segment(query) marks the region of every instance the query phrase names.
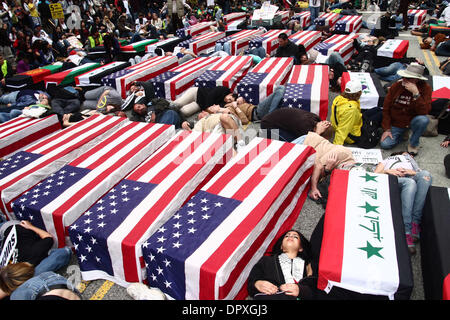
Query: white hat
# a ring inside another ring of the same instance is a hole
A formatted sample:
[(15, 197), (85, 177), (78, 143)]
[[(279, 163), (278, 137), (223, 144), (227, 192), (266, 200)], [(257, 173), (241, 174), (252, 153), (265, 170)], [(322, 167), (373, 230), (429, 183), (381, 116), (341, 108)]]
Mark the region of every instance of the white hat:
[(412, 62), (406, 69), (402, 70), (398, 70), (397, 73), (400, 76), (404, 78), (412, 78), (424, 80), (427, 80), (427, 78), (423, 76), (425, 68), (425, 67), (415, 62)]
[(360, 82), (353, 80), (351, 80), (346, 83), (345, 90), (346, 93), (356, 93), (362, 91), (362, 86)]

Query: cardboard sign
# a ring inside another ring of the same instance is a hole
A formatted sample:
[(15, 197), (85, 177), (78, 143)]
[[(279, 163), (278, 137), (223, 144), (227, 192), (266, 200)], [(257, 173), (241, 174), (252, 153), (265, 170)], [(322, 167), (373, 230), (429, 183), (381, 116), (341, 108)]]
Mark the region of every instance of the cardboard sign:
[(51, 13), (53, 19), (58, 19), (63, 18), (64, 20), (64, 12), (61, 3), (50, 3), (49, 5)]

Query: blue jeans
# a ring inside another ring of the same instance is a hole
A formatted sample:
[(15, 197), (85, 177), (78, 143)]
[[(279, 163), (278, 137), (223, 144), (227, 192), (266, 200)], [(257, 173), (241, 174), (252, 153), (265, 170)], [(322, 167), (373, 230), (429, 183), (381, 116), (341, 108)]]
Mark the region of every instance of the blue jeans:
[(327, 64), (330, 66), (332, 66), (336, 64), (337, 63), (341, 64), (344, 66), (345, 66), (345, 62), (340, 54), (336, 52), (332, 52), (328, 57), (325, 62)]
[(12, 119), (17, 117), (22, 114), (22, 110), (14, 109), (9, 112), (0, 112), (0, 123), (3, 123), (8, 121)]
[(181, 119), (179, 115), (176, 111), (172, 110), (165, 110), (161, 116), (155, 121), (158, 123), (172, 125), (174, 125), (176, 129), (180, 128), (181, 124)]
[(310, 6), (309, 9), (309, 10), (311, 14), (311, 20), (310, 20), (312, 25), (314, 25), (314, 21), (319, 15), (320, 11), (320, 7), (314, 7)]
[(411, 233), (411, 224), (414, 223), (420, 224), (422, 217), (422, 211), (426, 198), (428, 190), (432, 182), (432, 177), (428, 171), (423, 170), (410, 177), (399, 177), (398, 181), (401, 193), (402, 211), (403, 218), (406, 234)]
[(0, 96), (0, 104), (14, 104), (17, 99), (17, 98), (19, 91), (12, 91), (14, 92), (7, 93)]
[(41, 274), (45, 272), (56, 271), (68, 265), (70, 261), (72, 255), (72, 251), (68, 246), (63, 248), (59, 248), (50, 250), (48, 257), (42, 260), (35, 268), (35, 275)]
[(397, 73), (397, 71), (401, 70), (406, 69), (406, 67), (403, 63), (397, 62), (395, 62), (385, 67), (374, 69), (374, 72), (379, 76), (381, 80), (389, 82), (400, 79), (401, 78)]
[(292, 141), (291, 142), (291, 143), (298, 144), (303, 144), (305, 139), (306, 139), (307, 135), (303, 135)]
[(218, 51), (224, 51), (230, 55), (231, 55), (231, 47), (229, 42), (224, 42), (223, 44), (221, 43), (216, 43), (215, 49), (216, 53)]
[[(420, 115), (415, 117), (411, 120), (410, 127), (412, 134), (410, 138), (410, 142), (409, 142), (412, 147), (417, 147), (419, 144), (419, 139), (420, 137), (426, 129), (429, 122), (429, 118), (424, 115)], [(400, 143), (404, 133), (408, 128), (400, 128), (392, 126), (391, 131), (393, 138), (388, 137), (384, 140), (380, 142), (380, 147), (383, 149), (390, 149)]]
[(12, 292), (9, 300), (36, 300), (38, 294), (45, 289), (47, 289), (51, 286), (58, 285), (66, 285), (71, 291), (77, 292), (72, 283), (67, 279), (60, 275), (53, 272), (45, 272), (30, 279), (25, 282)]
[(257, 109), (257, 115), (259, 119), (261, 119), (266, 115), (272, 112), (277, 109), (280, 103), (283, 98), (286, 88), (284, 85), (280, 85), (275, 88), (274, 92), (265, 99), (258, 104)]

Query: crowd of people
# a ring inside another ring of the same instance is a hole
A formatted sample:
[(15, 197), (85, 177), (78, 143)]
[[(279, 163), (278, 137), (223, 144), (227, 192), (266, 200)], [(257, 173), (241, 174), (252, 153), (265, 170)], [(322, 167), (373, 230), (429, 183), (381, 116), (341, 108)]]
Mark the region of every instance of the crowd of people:
[[(292, 57), (296, 65), (328, 64), (330, 89), (339, 94), (332, 102), (329, 120), (322, 119), (314, 113), (294, 108), (282, 108), (281, 103), (286, 89), (284, 85), (277, 86), (272, 94), (256, 105), (223, 85), (213, 88), (191, 87), (174, 101), (158, 97), (151, 81), (133, 82), (126, 100), (114, 87), (104, 86), (87, 90), (76, 85), (50, 86), (45, 89), (9, 90), (5, 83), (8, 77), (60, 61), (63, 70), (94, 61), (103, 64), (122, 59), (120, 46), (146, 39), (167, 39), (173, 37), (178, 29), (205, 21), (216, 21), (211, 30), (225, 31), (223, 15), (233, 12), (247, 12), (246, 18), (237, 29), (259, 28), (249, 22), (253, 10), (261, 7), (262, 0), (216, 0), (212, 6), (209, 1), (193, 0), (146, 1), (142, 0), (65, 0), (61, 1), (27, 0), (3, 0), (0, 9), (2, 24), (0, 31), (0, 123), (22, 115), (29, 109), (41, 109), (40, 117), (56, 113), (63, 127), (67, 127), (96, 113), (109, 114), (147, 123), (162, 123), (174, 125), (176, 129), (232, 133), (237, 153), (246, 145), (242, 128), (251, 122), (259, 123), (265, 137), (310, 146), (316, 150), (316, 158), (311, 180), (310, 198), (325, 206), (330, 173), (335, 169), (350, 170), (357, 164), (348, 146), (389, 149), (407, 140), (407, 151), (393, 154), (378, 165), (374, 172), (397, 176), (402, 198), (402, 209), (408, 246), (411, 254), (415, 254), (415, 244), (420, 236), (421, 213), (432, 178), (428, 171), (420, 168), (414, 158), (419, 152), (420, 141), (430, 123), (430, 114), (448, 110), (448, 99), (432, 102), (432, 90), (427, 77), (430, 73), (422, 60), (405, 57), (394, 62), (376, 57), (376, 50), (388, 39), (396, 38), (401, 30), (408, 30), (409, 24), (405, 9), (414, 8), (427, 10), (429, 19), (410, 33), (422, 37), (421, 48), (434, 51), (437, 56), (450, 56), (450, 4), (445, 1), (420, 1), (412, 3), (402, 0), (397, 11), (390, 11), (390, 2), (314, 0), (304, 1), (284, 0), (271, 2), (291, 14), (306, 10), (311, 11), (311, 22), (322, 12), (334, 12), (344, 15), (361, 15), (358, 11), (373, 6), (383, 10), (378, 26), (374, 26), (365, 34), (354, 40), (355, 54), (347, 65), (337, 51), (320, 61), (319, 51), (294, 44), (285, 32), (279, 35), (276, 57)], [(50, 234), (23, 221), (2, 223), (0, 234), (3, 240), (14, 227), (19, 236), (27, 239), (20, 247), (16, 263), (2, 268), (0, 272), (0, 298), (21, 299), (81, 299), (78, 291), (65, 279), (55, 273), (70, 260), (70, 249), (66, 248), (48, 252), (53, 243)], [(299, 231), (291, 230), (281, 237), (273, 249), (273, 255), (265, 257), (256, 264), (249, 277), (248, 292), (254, 299), (278, 298), (315, 299), (321, 296), (307, 278), (316, 276), (317, 269), (311, 267), (312, 255), (308, 242)], [(346, 71), (373, 72), (385, 83), (386, 95), (382, 108), (361, 109), (360, 100), (363, 90), (361, 83), (353, 80), (343, 85), (342, 75)], [(129, 59), (132, 65), (156, 55), (176, 55), (181, 64), (198, 56), (186, 49), (171, 52), (158, 51)], [(269, 55), (261, 48), (243, 50), (238, 54), (251, 56), (254, 66)], [(302, 30), (295, 19), (284, 24), (280, 22), (266, 28)], [(63, 6), (64, 18), (53, 19), (50, 5), (58, 2)], [(322, 31), (322, 40), (337, 32), (334, 28), (312, 25), (308, 29)], [(204, 55), (231, 55), (228, 47), (218, 44), (215, 51)], [(450, 75), (450, 58), (439, 66), (443, 75)], [(95, 57), (90, 56), (89, 51), (103, 45), (105, 53)], [(442, 30), (430, 37), (430, 28), (434, 25), (440, 25)], [(450, 178), (450, 158), (446, 156), (446, 174)], [(448, 132), (441, 147), (449, 147), (450, 136)]]

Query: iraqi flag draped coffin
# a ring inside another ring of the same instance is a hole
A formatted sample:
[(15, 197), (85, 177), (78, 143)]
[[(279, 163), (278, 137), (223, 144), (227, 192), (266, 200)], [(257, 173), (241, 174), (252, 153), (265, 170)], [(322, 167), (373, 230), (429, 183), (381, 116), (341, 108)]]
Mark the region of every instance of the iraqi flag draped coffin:
[(332, 295), (333, 287), (344, 289), (355, 293), (389, 297), (391, 299), (409, 299), (413, 287), (412, 268), (405, 235), (403, 223), (400, 194), (397, 178), (391, 175), (371, 173), (359, 170), (334, 170), (331, 179), (325, 217), (319, 263), (318, 288)]
[(335, 23), (335, 30), (341, 32), (350, 33), (355, 32), (355, 33), (359, 31), (362, 25), (362, 16), (345, 15)]
[(90, 62), (91, 63), (86, 63), (73, 68), (55, 73), (44, 77), (45, 86), (46, 88), (50, 85), (67, 85), (75, 82), (75, 77), (82, 74), (92, 70), (100, 66), (100, 63)]
[(143, 254), (146, 265), (148, 285), (160, 289), (169, 296), (175, 299), (210, 300), (225, 299), (243, 299), (247, 296), (246, 281), (252, 267), (263, 255), (273, 240), (283, 232), (291, 228), (298, 217), (308, 191), (308, 186), (315, 158), (315, 151), (308, 146), (298, 145), (269, 139), (255, 138), (236, 156), (232, 159), (168, 221), (157, 230), (142, 246)]
[(52, 133), (61, 129), (61, 126), (59, 121), (57, 115), (52, 115), (47, 117), (39, 119), (31, 118), (23, 116), (19, 116), (4, 123), (0, 124), (0, 159), (7, 156), (32, 143)]
[(293, 64), (293, 58), (265, 58), (252, 69), (246, 75), (237, 85), (237, 93), (241, 96), (248, 102), (252, 104), (257, 105), (271, 94), (274, 92), (275, 87), (286, 82), (290, 74)]
[(156, 96), (173, 101), (187, 89), (191, 87), (195, 84), (195, 80), (212, 65), (221, 59), (218, 57), (201, 57), (192, 59), (157, 76), (149, 80), (154, 84)]
[(130, 66), (130, 62), (120, 61), (115, 61), (117, 62), (112, 62), (103, 66), (101, 66), (93, 70), (75, 77), (75, 84), (78, 86), (100, 86), (102, 78), (106, 76)]
[(56, 239), (55, 243), (58, 247), (62, 247), (70, 243), (65, 229), (77, 219), (109, 189), (118, 182), (174, 135), (175, 131), (174, 126), (136, 122), (126, 120), (122, 127), (53, 174), (13, 202), (13, 209), (17, 219), (33, 221), (36, 226), (49, 232)]
[(326, 65), (317, 64), (319, 65), (295, 65), (292, 69), (289, 79), (285, 85), (286, 89), (281, 105), (283, 107), (299, 108), (316, 114), (324, 121), (327, 117), (328, 112), (329, 80), (329, 67)]
[(433, 88), (432, 97), (434, 99), (448, 99), (450, 96), (450, 78), (447, 76), (443, 76), (433, 75), (432, 78), (432, 90)]
[(16, 153), (2, 163), (2, 169), (0, 173), (0, 190), (1, 198), (0, 209), (3, 214), (7, 214), (9, 219), (15, 219), (11, 206), (11, 202), (17, 197), (51, 174), (57, 171), (69, 162), (85, 152), (123, 125), (125, 118), (100, 115), (94, 115), (65, 129), (54, 133), (35, 143), (23, 150)]
[(54, 73), (59, 72), (62, 67), (62, 63), (54, 63), (54, 64), (34, 69), (8, 77), (5, 80), (5, 85), (8, 89), (12, 91), (28, 88), (32, 86), (42, 82), (46, 76), (48, 76)]
[(347, 82), (351, 80), (355, 80), (361, 83), (363, 88), (362, 94), (360, 98), (360, 104), (362, 109), (370, 109), (376, 107), (382, 108), (386, 94), (386, 92), (383, 88), (381, 82), (378, 77), (375, 73), (353, 72), (345, 72), (342, 74), (341, 89), (344, 90)]
[(391, 39), (387, 39), (384, 44), (377, 49), (377, 56), (382, 57), (386, 57), (390, 58), (399, 59), (403, 58), (406, 54), (409, 46), (409, 40)]
[(340, 18), (340, 16), (339, 14), (330, 12), (331, 13), (322, 13), (319, 17), (315, 19), (314, 24), (318, 26), (329, 26), (330, 28), (333, 27)]
[(168, 52), (173, 52), (173, 48), (179, 44), (182, 40), (181, 38), (177, 37), (173, 37), (163, 40), (159, 41), (155, 43), (150, 44), (146, 46), (145, 51), (147, 53), (151, 53), (153, 54), (157, 48), (161, 48), (165, 52), (170, 51)]
[(84, 280), (103, 278), (111, 280), (125, 286), (131, 282), (141, 282), (146, 280), (141, 245), (167, 221), (173, 221), (172, 216), (193, 193), (204, 185), (211, 175), (217, 172), (231, 156), (232, 148), (232, 137), (227, 135), (190, 131), (181, 131), (145, 161), (99, 200), (85, 213), (69, 227), (69, 234), (74, 245)]
[(195, 81), (195, 86), (200, 87), (208, 87), (225, 86), (229, 88), (233, 91), (241, 79), (245, 76), (252, 65), (252, 57), (248, 56), (228, 56), (221, 58), (213, 65), (201, 74)]
[(258, 29), (256, 30), (243, 30), (233, 34), (225, 38), (223, 38), (216, 42), (222, 44), (229, 43), (231, 51), (231, 55), (235, 55), (239, 54), (242, 50), (246, 51), (249, 47), (250, 41), (256, 37), (264, 33), (264, 29)]
[(353, 40), (358, 37), (356, 34), (352, 33), (348, 35), (342, 35), (336, 34), (327, 39), (315, 46), (315, 49), (325, 56), (329, 56), (333, 52), (338, 52), (347, 64), (349, 62), (354, 52)]
[(123, 46), (120, 47), (120, 51), (124, 53), (136, 53), (145, 52), (146, 46), (150, 45), (150, 44), (158, 42), (158, 39), (145, 39)]
[(259, 47), (263, 47), (265, 49), (266, 53), (272, 56), (274, 55), (279, 45), (278, 41), (278, 37), (280, 33), (285, 33), (289, 36), (291, 34), (291, 30), (282, 30), (274, 29), (264, 33), (250, 41), (249, 46), (250, 49)]
[(410, 27), (418, 27), (423, 24), (427, 16), (427, 10), (417, 10), (411, 9), (407, 11), (407, 15), (409, 22)]
[(303, 45), (307, 51), (319, 44), (321, 40), (321, 32), (319, 31), (299, 31), (289, 36), (289, 39), (297, 45)]
[(132, 82), (137, 81), (146, 81), (177, 66), (178, 66), (178, 60), (176, 56), (156, 56), (144, 61), (108, 75), (102, 78), (102, 85), (113, 87), (120, 93), (123, 99), (125, 99)]
[(294, 14), (291, 18), (291, 20), (295, 20), (299, 22), (301, 28), (304, 29), (310, 26), (311, 24), (311, 13), (308, 11), (304, 11), (299, 13)]

